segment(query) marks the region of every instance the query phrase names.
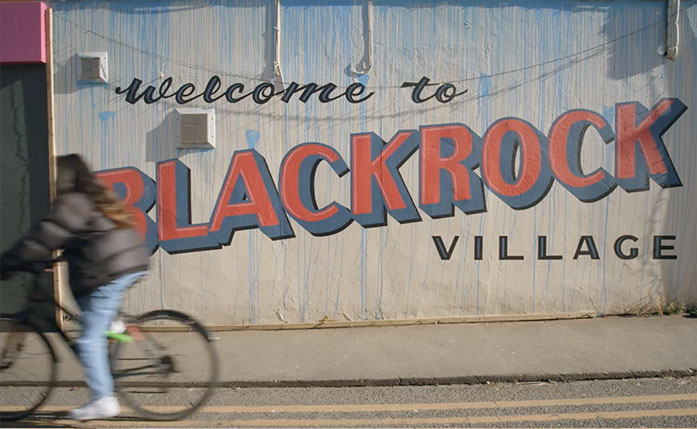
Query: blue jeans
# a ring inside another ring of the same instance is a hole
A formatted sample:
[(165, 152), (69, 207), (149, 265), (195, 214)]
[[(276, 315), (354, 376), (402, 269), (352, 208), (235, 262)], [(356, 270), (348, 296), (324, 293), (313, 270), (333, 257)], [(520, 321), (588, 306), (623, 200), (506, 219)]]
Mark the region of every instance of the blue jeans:
[(105, 332), (109, 329), (111, 323), (118, 313), (124, 292), (138, 279), (146, 275), (145, 271), (122, 276), (98, 288), (90, 294), (79, 298), (77, 302), (81, 310), (83, 327), (82, 333), (76, 342), (78, 355), (81, 361), (87, 377), (87, 383), (91, 391), (94, 400), (113, 395), (114, 382), (111, 373), (108, 358), (107, 341)]

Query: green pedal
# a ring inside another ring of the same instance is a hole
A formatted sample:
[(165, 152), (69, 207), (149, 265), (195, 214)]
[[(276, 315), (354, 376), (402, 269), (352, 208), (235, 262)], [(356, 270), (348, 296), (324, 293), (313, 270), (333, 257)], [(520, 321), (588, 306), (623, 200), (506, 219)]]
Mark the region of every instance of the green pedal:
[(107, 338), (115, 340), (119, 342), (132, 342), (133, 338), (129, 335), (125, 333), (118, 333), (110, 331), (107, 331), (106, 334)]

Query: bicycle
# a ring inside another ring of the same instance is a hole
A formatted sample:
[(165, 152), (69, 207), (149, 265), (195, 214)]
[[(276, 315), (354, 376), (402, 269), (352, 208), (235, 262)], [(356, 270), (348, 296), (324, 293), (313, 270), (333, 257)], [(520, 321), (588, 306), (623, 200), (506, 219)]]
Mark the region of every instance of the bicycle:
[[(120, 312), (117, 318), (125, 323), (125, 331), (105, 333), (109, 342), (109, 358), (117, 395), (140, 416), (152, 420), (177, 420), (190, 415), (203, 405), (213, 392), (218, 378), (219, 364), (212, 337), (204, 326), (190, 316), (177, 310), (152, 310), (136, 317)], [(34, 281), (25, 307), (17, 313), (0, 314), (0, 388), (12, 398), (12, 405), (0, 407), (0, 421), (18, 420), (34, 413), (48, 398), (52, 390), (58, 385), (57, 376), (59, 357), (55, 350), (53, 341), (63, 341), (75, 354), (74, 332), (61, 328), (55, 321), (48, 323), (33, 310), (37, 303), (48, 303), (55, 310), (59, 309), (80, 326), (80, 317), (63, 306), (54, 298), (40, 292)]]

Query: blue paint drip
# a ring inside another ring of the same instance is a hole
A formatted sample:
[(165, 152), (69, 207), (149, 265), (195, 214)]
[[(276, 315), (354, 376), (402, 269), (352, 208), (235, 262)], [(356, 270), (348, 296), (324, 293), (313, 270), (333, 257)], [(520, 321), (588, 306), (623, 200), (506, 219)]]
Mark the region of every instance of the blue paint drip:
[(369, 79), (369, 75), (367, 74), (358, 74), (357, 77), (358, 82), (365, 86), (367, 86)]
[[(483, 99), (489, 96), (491, 85), (491, 77), (484, 74), (480, 74), (479, 83), (479, 98)], [(481, 265), (479, 262), (476, 266), (476, 290), (477, 294), (476, 307), (476, 314), (480, 315), (480, 307), (479, 296), (481, 277)], [(482, 135), (489, 124), (489, 112), (490, 106), (487, 102), (481, 109), (482, 113), (481, 122), (482, 120)], [(483, 236), (484, 223), (482, 218), (480, 215), (479, 222), (479, 235)]]
[[(562, 249), (567, 249), (567, 223), (568, 217), (567, 212), (568, 194), (564, 192), (564, 225), (563, 244)], [(565, 261), (564, 263), (562, 271), (562, 280), (561, 284), (562, 288), (562, 312), (566, 312), (566, 269), (567, 265)]]
[[(250, 321), (253, 325), (256, 321), (256, 278), (254, 270), (254, 236), (252, 232), (250, 232), (249, 239), (249, 254), (250, 262), (249, 266), (250, 272), (249, 277), (249, 291)], [(256, 150), (260, 136), (259, 130), (246, 130), (245, 134), (247, 142), (249, 148)]]
[(367, 239), (366, 235), (366, 231), (362, 229), (360, 239), (360, 298), (361, 316), (362, 320), (367, 320), (367, 303), (366, 299), (367, 291), (367, 247), (366, 243)]
[(254, 235), (251, 230), (249, 233), (249, 293), (248, 299), (249, 305), (249, 315), (251, 324), (256, 324), (256, 274), (254, 269), (255, 265), (254, 242)]
[[(551, 269), (551, 260), (547, 260), (547, 272), (545, 289), (547, 312), (550, 313), (551, 311), (551, 287), (550, 283)], [(552, 217), (551, 213), (548, 217), (548, 230), (551, 231), (553, 230), (553, 224)], [(552, 248), (552, 244), (550, 242), (550, 249)], [(553, 194), (549, 196), (553, 199)], [(554, 205), (554, 201), (552, 201), (551, 204)]]
[[(536, 263), (533, 262), (532, 267), (532, 313), (535, 314), (536, 308)], [(535, 207), (533, 214), (533, 237), (537, 237), (537, 208)], [(533, 248), (533, 255), (534, 253), (534, 246)]]
[[(607, 314), (607, 300), (608, 296), (606, 277), (607, 269), (602, 269), (602, 282), (603, 314)], [(609, 215), (609, 199), (606, 199), (605, 221), (604, 226), (604, 237), (605, 249), (608, 249), (607, 244), (608, 225)], [(607, 255), (607, 251), (603, 253), (603, 266), (606, 266)]]
[[(477, 289), (477, 296), (476, 309), (477, 315), (480, 315), (480, 311), (479, 292), (481, 280), (481, 263), (477, 263), (477, 281), (476, 285)], [(483, 236), (483, 233), (484, 223), (481, 216), (480, 215), (479, 230), (479, 236)]]
[(615, 118), (615, 107), (613, 106), (603, 106), (602, 112), (602, 116), (607, 120), (609, 124), (614, 124)]
[(481, 98), (485, 98), (489, 96), (491, 85), (491, 77), (487, 76), (483, 74), (480, 74), (479, 85), (479, 97)]
[(260, 136), (260, 132), (257, 130), (246, 130), (245, 134), (247, 142), (249, 148), (254, 149), (256, 150)]
[(103, 111), (105, 112), (100, 112), (98, 115), (99, 119), (103, 122), (107, 122), (109, 119), (113, 119), (116, 115), (116, 112), (112, 111)]
[(101, 145), (104, 150), (101, 151), (101, 165), (104, 166), (106, 165), (107, 148), (109, 148), (108, 141), (109, 132), (108, 129), (108, 121), (114, 118), (116, 114), (112, 111), (106, 111), (98, 113), (98, 116), (101, 122), (101, 128), (102, 132)]

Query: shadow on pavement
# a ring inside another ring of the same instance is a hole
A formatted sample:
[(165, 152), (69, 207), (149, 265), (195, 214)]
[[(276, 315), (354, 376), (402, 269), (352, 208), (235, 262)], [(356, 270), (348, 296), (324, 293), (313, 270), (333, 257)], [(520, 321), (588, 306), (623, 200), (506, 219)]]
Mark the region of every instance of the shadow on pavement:
[(126, 416), (114, 418), (107, 420), (101, 420), (80, 422), (67, 420), (65, 412), (37, 412), (29, 418), (16, 421), (0, 421), (0, 428), (66, 428), (95, 427), (94, 422), (120, 421), (121, 422), (142, 422), (142, 419), (134, 416)]

